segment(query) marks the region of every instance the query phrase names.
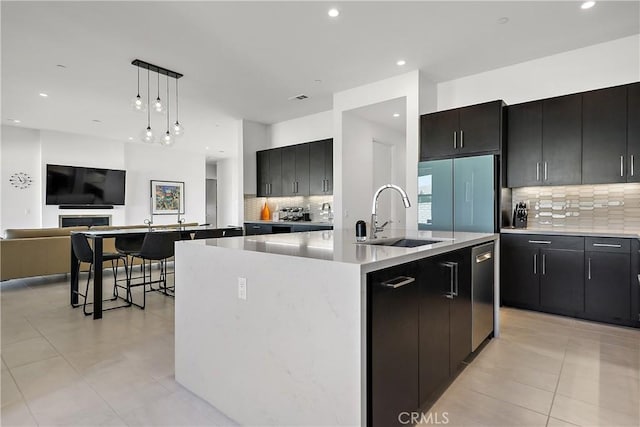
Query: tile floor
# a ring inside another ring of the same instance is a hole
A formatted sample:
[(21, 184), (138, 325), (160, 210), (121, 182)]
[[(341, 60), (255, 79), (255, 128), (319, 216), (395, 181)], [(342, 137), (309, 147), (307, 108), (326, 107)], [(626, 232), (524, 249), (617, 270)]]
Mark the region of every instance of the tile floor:
[[(103, 321), (94, 321), (68, 306), (68, 280), (63, 276), (3, 282), (1, 286), (1, 426), (26, 425), (118, 425), (213, 426), (234, 425), (233, 421), (176, 383), (174, 379), (173, 300), (154, 293), (148, 294), (146, 311), (130, 308), (106, 312)], [(640, 426), (640, 331), (513, 309), (502, 309), (502, 337), (491, 341), (430, 410), (432, 425), (446, 413), (448, 425), (465, 426)]]

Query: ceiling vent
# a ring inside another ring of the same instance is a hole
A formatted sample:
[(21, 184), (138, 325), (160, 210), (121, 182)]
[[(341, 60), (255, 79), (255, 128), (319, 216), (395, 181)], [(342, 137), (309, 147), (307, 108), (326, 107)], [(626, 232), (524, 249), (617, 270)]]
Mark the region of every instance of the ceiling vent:
[(288, 100), (304, 100), (310, 98), (306, 95), (304, 94), (301, 94), (288, 98)]

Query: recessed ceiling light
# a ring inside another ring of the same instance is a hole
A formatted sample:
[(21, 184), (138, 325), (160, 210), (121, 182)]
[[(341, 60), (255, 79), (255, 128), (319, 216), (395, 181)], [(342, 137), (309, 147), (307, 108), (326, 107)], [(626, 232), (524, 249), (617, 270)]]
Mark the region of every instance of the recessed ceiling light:
[(582, 3), (581, 8), (584, 9), (588, 9), (592, 8), (595, 4), (597, 2), (593, 1), (586, 1)]
[(497, 20), (498, 25), (499, 24), (505, 24), (509, 22), (509, 18), (507, 17), (502, 17)]
[(21, 123), (21, 120), (17, 119), (7, 119), (10, 121), (14, 123)]
[(131, 137), (128, 137), (128, 140), (131, 141), (133, 140), (133, 137), (129, 136)]
[(209, 149), (208, 145), (207, 147), (205, 147), (206, 150), (210, 150)]
[(333, 8), (328, 11), (328, 16), (329, 16), (333, 18), (339, 16), (340, 12), (338, 9), (334, 8)]
[(399, 60), (395, 63), (399, 66), (404, 66), (406, 63), (406, 61), (404, 60)]
[(393, 117), (397, 117), (396, 118), (400, 116), (400, 114), (399, 113), (395, 113), (394, 112)]
[(45, 98), (49, 96), (47, 93), (44, 93), (43, 92), (39, 93), (40, 98), (41, 97), (45, 97)]

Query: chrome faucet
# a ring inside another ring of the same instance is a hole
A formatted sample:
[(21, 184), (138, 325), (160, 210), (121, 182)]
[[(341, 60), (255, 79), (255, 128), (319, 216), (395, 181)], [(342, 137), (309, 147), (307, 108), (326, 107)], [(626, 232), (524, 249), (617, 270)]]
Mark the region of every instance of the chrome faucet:
[(384, 227), (392, 221), (387, 221), (382, 226), (378, 226), (377, 216), (378, 198), (381, 192), (386, 189), (390, 188), (394, 189), (400, 193), (405, 208), (409, 208), (411, 205), (408, 196), (404, 190), (400, 187), (396, 185), (392, 184), (386, 184), (379, 188), (375, 193), (373, 197), (372, 211), (371, 222), (371, 239), (377, 239), (377, 233), (384, 231)]

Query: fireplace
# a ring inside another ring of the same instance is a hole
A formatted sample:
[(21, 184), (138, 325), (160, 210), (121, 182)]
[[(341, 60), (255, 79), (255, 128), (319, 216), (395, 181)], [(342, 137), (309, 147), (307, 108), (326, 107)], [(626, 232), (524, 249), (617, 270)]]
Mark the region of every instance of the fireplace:
[(89, 226), (102, 226), (111, 225), (111, 215), (59, 215), (59, 226), (62, 227)]

